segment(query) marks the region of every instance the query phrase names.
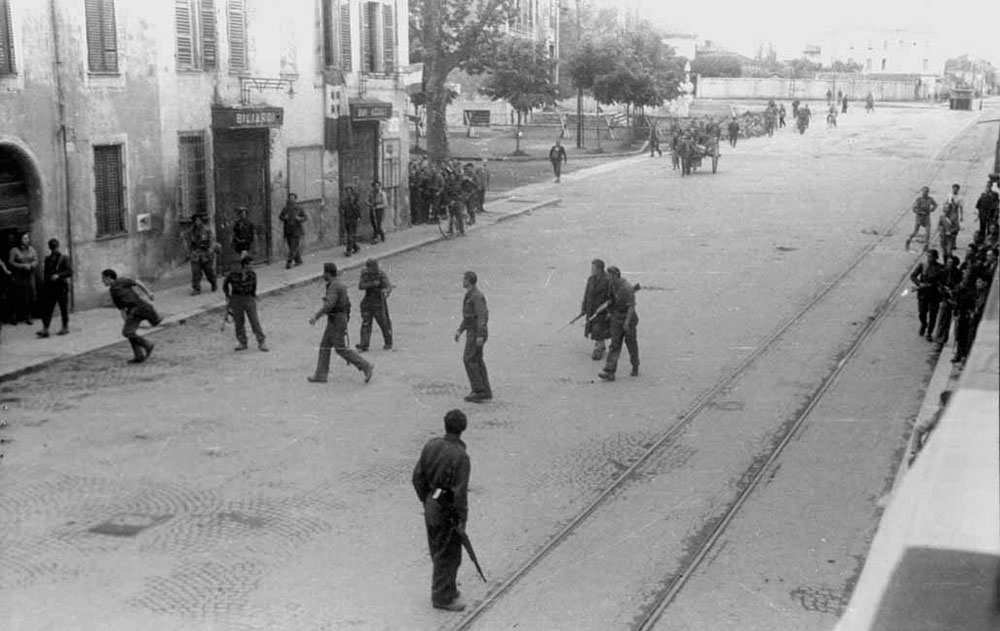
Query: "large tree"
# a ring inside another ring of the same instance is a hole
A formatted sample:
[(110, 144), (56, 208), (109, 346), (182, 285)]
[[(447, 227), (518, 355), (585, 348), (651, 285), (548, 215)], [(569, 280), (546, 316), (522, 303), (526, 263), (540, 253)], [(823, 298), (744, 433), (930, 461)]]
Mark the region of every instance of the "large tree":
[(513, 0), (414, 0), (411, 4), (411, 31), (416, 38), (423, 64), (423, 89), (426, 101), (428, 154), (433, 159), (441, 159), (449, 156), (446, 111), (450, 92), (446, 85), (449, 74), (457, 68), (472, 74), (482, 73), (485, 53), (494, 49), (512, 15)]
[(555, 60), (549, 57), (544, 43), (520, 38), (508, 37), (499, 42), (484, 65), (487, 76), (479, 91), (493, 100), (506, 100), (517, 113), (516, 147), (515, 154), (520, 155), (521, 126), (524, 115), (533, 109), (553, 104), (557, 96), (557, 87), (554, 81)]

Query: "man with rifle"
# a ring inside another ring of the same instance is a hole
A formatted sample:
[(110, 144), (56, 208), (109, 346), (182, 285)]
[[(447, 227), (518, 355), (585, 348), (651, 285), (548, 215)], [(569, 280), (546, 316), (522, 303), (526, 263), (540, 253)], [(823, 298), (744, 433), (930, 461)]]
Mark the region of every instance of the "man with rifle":
[(456, 583), (458, 569), (461, 563), (464, 530), (468, 515), (468, 489), (470, 473), (470, 461), (461, 435), (467, 427), (467, 417), (461, 410), (453, 409), (446, 413), (444, 419), (445, 435), (430, 440), (424, 447), (412, 475), (412, 484), (423, 507), (429, 550), (433, 565), (431, 600), (433, 607), (450, 611), (461, 611), (465, 609)]
[(628, 350), (632, 367), (631, 376), (639, 376), (639, 357), (637, 341), (637, 330), (638, 318), (635, 307), (635, 287), (622, 278), (619, 268), (610, 265), (607, 270), (610, 281), (610, 295), (606, 309), (610, 315), (610, 346), (604, 370), (597, 376), (606, 381), (615, 381), (618, 360), (624, 343)]
[(605, 262), (600, 259), (593, 259), (591, 267), (591, 273), (587, 281), (581, 308), (581, 316), (587, 316), (584, 332), (585, 336), (595, 341), (591, 359), (598, 361), (604, 358), (606, 347), (606, 341), (610, 336), (609, 331), (610, 323), (606, 309), (602, 313), (597, 313), (599, 308), (608, 301), (610, 294), (609, 278), (605, 270)]
[(393, 343), (392, 329), (387, 304), (387, 298), (393, 288), (387, 276), (380, 268), (377, 260), (370, 258), (366, 261), (366, 266), (361, 272), (358, 288), (366, 293), (361, 302), (361, 309), (362, 322), (360, 332), (360, 340), (356, 347), (359, 351), (364, 352), (368, 350), (372, 331), (372, 320), (376, 321), (382, 333), (385, 350), (391, 350)]

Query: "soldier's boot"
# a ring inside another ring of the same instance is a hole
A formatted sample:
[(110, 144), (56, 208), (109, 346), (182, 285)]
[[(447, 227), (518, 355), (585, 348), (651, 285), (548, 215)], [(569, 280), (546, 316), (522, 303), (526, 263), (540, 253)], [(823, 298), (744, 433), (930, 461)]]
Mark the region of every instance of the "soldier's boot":
[(602, 380), (611, 382), (615, 381), (615, 373), (607, 372), (608, 371), (603, 371), (597, 375)]
[(258, 343), (258, 347), (260, 351), (265, 352), (269, 352), (269, 348), (264, 340), (260, 340)]
[(639, 367), (637, 366), (633, 366), (630, 373), (630, 376), (635, 377), (639, 375)]
[(605, 345), (602, 340), (596, 343), (592, 352), (592, 359), (596, 361), (603, 359), (606, 350)]
[(244, 351), (248, 350), (248, 344), (244, 342), (240, 342), (234, 349), (235, 352)]

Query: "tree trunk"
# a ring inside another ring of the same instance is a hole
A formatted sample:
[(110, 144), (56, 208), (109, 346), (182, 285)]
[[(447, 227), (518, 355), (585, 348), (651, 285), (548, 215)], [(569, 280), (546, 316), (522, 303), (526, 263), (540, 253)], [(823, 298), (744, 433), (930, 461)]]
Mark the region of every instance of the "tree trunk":
[(515, 142), (515, 155), (520, 155), (520, 140), (521, 136), (522, 116), (522, 112), (518, 109), (517, 116), (517, 126), (515, 134), (516, 139)]
[[(436, 46), (424, 46), (423, 78), (426, 101), (425, 107), (426, 115), (426, 134), (428, 155), (433, 162), (449, 157), (446, 114), (448, 94), (445, 84), (448, 76), (453, 66)], [(441, 31), (441, 0), (425, 0), (423, 20), (423, 32), (427, 38), (432, 38)]]

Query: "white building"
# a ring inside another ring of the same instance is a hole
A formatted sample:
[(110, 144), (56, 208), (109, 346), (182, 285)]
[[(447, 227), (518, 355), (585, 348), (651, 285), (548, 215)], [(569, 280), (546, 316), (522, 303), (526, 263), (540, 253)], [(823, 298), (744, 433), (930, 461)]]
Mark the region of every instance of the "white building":
[(855, 62), (862, 66), (863, 72), (874, 74), (903, 74), (936, 77), (942, 73), (944, 61), (935, 51), (934, 34), (928, 30), (908, 28), (850, 28), (846, 27), (830, 31), (821, 45), (824, 66), (830, 66), (834, 61)]

